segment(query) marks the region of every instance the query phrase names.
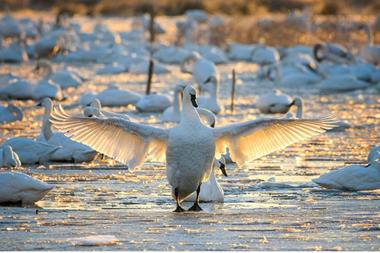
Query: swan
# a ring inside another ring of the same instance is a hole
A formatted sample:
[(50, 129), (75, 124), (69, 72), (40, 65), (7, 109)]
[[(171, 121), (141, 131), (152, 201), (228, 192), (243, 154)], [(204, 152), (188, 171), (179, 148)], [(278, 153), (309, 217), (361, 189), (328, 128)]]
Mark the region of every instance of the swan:
[(172, 104), (171, 98), (164, 94), (155, 93), (151, 93), (143, 97), (135, 104), (136, 108), (139, 112), (162, 112)]
[[(129, 68), (129, 72), (135, 74), (145, 74), (148, 72), (149, 64), (149, 59), (141, 59), (136, 62), (132, 63), (130, 67)], [(164, 67), (166, 66), (158, 62), (154, 61), (154, 65), (153, 70), (154, 74), (165, 74), (170, 72), (168, 68)]]
[(117, 117), (126, 120), (130, 120), (130, 118), (125, 114), (109, 112), (103, 111), (101, 107), (101, 103), (100, 103), (99, 99), (93, 99), (95, 100), (88, 105), (90, 106), (85, 107), (83, 111), (83, 115), (87, 117), (97, 117), (102, 118), (113, 117)]
[(8, 123), (16, 121), (22, 121), (23, 117), (23, 113), (21, 109), (14, 105), (10, 104), (6, 107), (2, 106), (0, 106), (0, 124)]
[(183, 62), (187, 58), (190, 56), (191, 52), (187, 50), (180, 47), (170, 46), (166, 46), (168, 47), (163, 47), (158, 49), (153, 55), (154, 58), (163, 63), (172, 64), (179, 64)]
[(2, 148), (8, 145), (11, 146), (15, 153), (17, 153), (22, 164), (37, 164), (37, 163), (41, 164), (45, 162), (50, 160), (51, 155), (60, 148), (43, 142), (33, 140), (23, 137), (15, 137), (5, 141), (0, 147)]
[(21, 163), (17, 153), (14, 152), (11, 146), (7, 145), (4, 145), (0, 150), (2, 154), (0, 157), (0, 166), (6, 168), (17, 168), (21, 166)]
[(40, 100), (46, 97), (53, 99), (59, 100), (63, 100), (64, 96), (60, 86), (50, 80), (43, 79), (38, 82), (36, 86), (34, 87), (32, 96), (34, 100)]
[(25, 43), (22, 38), (17, 40), (19, 41), (14, 42), (7, 47), (5, 48), (0, 48), (0, 62), (9, 63), (17, 63), (26, 62), (29, 60), (28, 55), (25, 48)]
[(313, 183), (314, 182), (321, 186), (325, 188), (342, 190), (343, 191), (354, 191), (371, 190), (380, 189), (380, 156), (379, 152), (380, 148), (379, 146), (373, 149), (368, 157), (368, 166), (356, 165), (352, 165), (329, 172), (323, 175), (316, 179), (313, 179)]
[(209, 45), (201, 45), (189, 43), (185, 45), (185, 49), (186, 49), (190, 52), (194, 51), (199, 53), (202, 57), (214, 63), (214, 64), (218, 64), (227, 63), (228, 61), (227, 57), (223, 51), (217, 47)]
[(236, 43), (232, 43), (228, 45), (227, 51), (227, 55), (230, 60), (235, 61), (250, 61), (252, 56), (252, 53), (255, 48), (253, 45)]
[(339, 44), (331, 43), (319, 44), (319, 43), (314, 46), (313, 50), (314, 58), (319, 62), (326, 60), (336, 64), (345, 64), (354, 61), (354, 57), (353, 56), (347, 49), (340, 45)]
[(186, 58), (186, 59), (181, 65), (181, 70), (186, 73), (192, 73), (193, 78), (199, 86), (200, 90), (204, 89), (207, 83), (214, 83), (218, 86), (220, 80), (219, 73), (214, 63), (208, 60), (203, 57), (197, 52), (192, 52), (190, 56)]
[(202, 88), (208, 92), (208, 94), (207, 95), (203, 95), (198, 97), (198, 103), (200, 107), (205, 108), (216, 114), (220, 113), (221, 112), (221, 108), (218, 102), (218, 84), (214, 82), (209, 82), (204, 84), (204, 88)]
[(370, 83), (359, 80), (353, 76), (349, 74), (345, 74), (347, 75), (336, 75), (330, 76), (318, 83), (316, 87), (319, 88), (322, 93), (341, 92), (345, 92), (352, 91), (360, 89), (365, 89), (372, 85)]
[(303, 108), (303, 104), (302, 99), (297, 97), (298, 98), (291, 99), (289, 96), (282, 93), (278, 90), (275, 90), (270, 93), (263, 95), (259, 97), (256, 103), (256, 107), (260, 110), (261, 113), (268, 113), (266, 114), (275, 113), (281, 113), (283, 114), (288, 112), (290, 108), (294, 105), (297, 107), (296, 117), (298, 118), (302, 118)]
[(0, 172), (0, 204), (18, 204), (23, 205), (28, 204), (32, 204), (38, 201), (44, 197), (48, 192), (54, 188), (54, 186), (34, 178), (26, 174), (19, 172)]
[(359, 57), (360, 57), (365, 60), (365, 61), (374, 65), (376, 65), (380, 64), (380, 46), (376, 45), (374, 45), (373, 41), (373, 37), (372, 30), (368, 24), (361, 24), (357, 26), (359, 27), (357, 28), (362, 29), (366, 32), (367, 36), (367, 40), (366, 45), (362, 47), (359, 51)]
[(251, 61), (257, 64), (262, 65), (269, 65), (278, 64), (280, 60), (280, 55), (277, 49), (272, 47), (258, 46), (256, 47), (255, 47), (251, 53)]
[(113, 86), (109, 88), (104, 90), (97, 94), (90, 93), (86, 93), (81, 96), (80, 99), (79, 103), (84, 106), (88, 105), (89, 104), (95, 99), (99, 99), (99, 100), (103, 106), (115, 107), (120, 106), (125, 106), (131, 104), (136, 104), (142, 97), (140, 94), (126, 90), (122, 90), (115, 86)]
[(52, 102), (49, 98), (45, 98), (37, 105), (44, 107), (45, 111), (43, 118), (43, 122), (40, 135), (38, 138), (38, 140), (46, 142), (47, 144), (59, 147), (54, 153), (52, 153), (49, 159), (50, 161), (61, 162), (76, 162), (74, 163), (88, 162), (94, 160), (97, 154), (97, 152), (87, 146), (72, 140), (61, 133), (52, 132), (51, 125), (49, 121), (50, 116), (53, 106)]
[(12, 81), (7, 85), (3, 86), (5, 87), (0, 88), (0, 98), (3, 99), (15, 99), (24, 100), (31, 99), (33, 98), (34, 90), (34, 85), (33, 85), (29, 82), (23, 79), (17, 79), (13, 81)]
[(65, 89), (71, 87), (79, 87), (84, 81), (80, 76), (73, 72), (68, 70), (61, 70), (53, 71), (52, 67), (48, 62), (44, 61), (39, 61), (36, 68), (37, 69), (43, 68), (47, 70), (47, 74), (44, 78), (45, 80), (49, 80), (57, 84), (63, 89)]
[(7, 10), (7, 14), (3, 16), (0, 20), (0, 36), (3, 37), (7, 38), (10, 37), (16, 37), (20, 36), (21, 32), (20, 25), (18, 21), (13, 18), (10, 14), (9, 10)]
[(212, 128), (202, 124), (198, 114), (194, 107), (197, 107), (195, 89), (189, 84), (184, 90), (184, 94), (182, 102), (183, 106), (180, 123), (172, 128), (166, 129), (158, 128), (147, 125), (115, 118), (102, 119), (77, 116), (67, 114), (60, 105), (54, 109), (50, 120), (55, 128), (74, 140), (81, 142), (108, 156), (128, 165), (131, 169), (142, 164), (146, 158), (159, 161), (164, 161), (166, 156), (167, 172), (167, 178), (172, 189), (172, 195), (176, 202), (176, 212), (184, 211), (179, 203), (196, 190), (197, 196), (193, 206), (188, 210), (195, 211), (201, 211), (198, 201), (201, 184), (207, 180), (211, 172), (215, 156), (219, 157), (229, 146), (232, 159), (236, 162), (238, 166), (285, 147), (296, 142), (318, 135), (335, 126), (332, 118), (314, 119), (260, 119), (239, 123), (234, 123), (220, 127)]

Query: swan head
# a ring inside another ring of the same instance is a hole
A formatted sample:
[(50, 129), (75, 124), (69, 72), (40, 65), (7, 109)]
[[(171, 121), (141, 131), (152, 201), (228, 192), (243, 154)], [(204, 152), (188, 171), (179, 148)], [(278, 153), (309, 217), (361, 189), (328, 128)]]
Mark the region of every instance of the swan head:
[(191, 74), (192, 72), (191, 68), (196, 61), (201, 58), (201, 55), (197, 52), (194, 51), (190, 53), (181, 64), (180, 68), (182, 72), (186, 73), (190, 73)]
[(298, 107), (303, 105), (303, 103), (302, 99), (297, 97), (298, 98), (293, 99), (292, 103), (289, 105), (292, 106), (293, 105), (298, 106)]
[(190, 98), (190, 100), (192, 104), (196, 109), (198, 106), (196, 99), (196, 91), (191, 85), (187, 85), (184, 90), (184, 95)]
[(320, 62), (325, 59), (326, 50), (325, 46), (322, 44), (316, 44), (313, 49), (314, 58), (319, 62)]
[(52, 100), (50, 98), (46, 97), (44, 98), (40, 101), (40, 102), (35, 105), (37, 106), (46, 108), (50, 108), (52, 105)]
[(96, 108), (100, 110), (101, 108), (101, 103), (99, 99), (95, 98), (92, 102), (88, 104), (88, 106)]

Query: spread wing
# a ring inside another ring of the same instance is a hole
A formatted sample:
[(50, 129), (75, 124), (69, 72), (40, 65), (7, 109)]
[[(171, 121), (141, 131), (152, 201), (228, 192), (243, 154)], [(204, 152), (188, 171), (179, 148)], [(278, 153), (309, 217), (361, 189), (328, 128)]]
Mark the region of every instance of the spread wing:
[(168, 136), (168, 130), (157, 128), (142, 124), (132, 122), (115, 117), (111, 118), (92, 118), (70, 115), (66, 113), (60, 105), (53, 109), (50, 120), (54, 128), (62, 132), (68, 137), (74, 140), (87, 145), (99, 152), (111, 157), (118, 161), (125, 163), (131, 168), (141, 165), (144, 161), (148, 157), (157, 161), (165, 161), (165, 156), (166, 144)]
[(299, 141), (305, 140), (324, 132), (329, 129), (334, 128), (336, 121), (329, 117), (319, 119), (261, 119), (249, 121), (241, 123), (235, 123), (220, 127), (214, 128), (214, 135), (216, 142), (216, 153), (217, 157), (225, 152), (226, 147), (229, 147), (232, 159), (240, 165), (286, 147)]

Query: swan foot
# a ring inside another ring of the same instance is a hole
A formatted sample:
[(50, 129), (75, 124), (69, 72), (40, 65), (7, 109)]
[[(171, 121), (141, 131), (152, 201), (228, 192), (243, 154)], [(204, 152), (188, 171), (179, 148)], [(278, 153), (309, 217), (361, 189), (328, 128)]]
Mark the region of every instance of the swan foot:
[(195, 211), (196, 212), (203, 211), (203, 210), (199, 205), (198, 203), (194, 203), (194, 204), (190, 209), (189, 207), (188, 211)]
[(177, 205), (176, 209), (172, 212), (178, 212), (176, 213), (183, 212), (186, 210), (184, 209), (179, 205)]

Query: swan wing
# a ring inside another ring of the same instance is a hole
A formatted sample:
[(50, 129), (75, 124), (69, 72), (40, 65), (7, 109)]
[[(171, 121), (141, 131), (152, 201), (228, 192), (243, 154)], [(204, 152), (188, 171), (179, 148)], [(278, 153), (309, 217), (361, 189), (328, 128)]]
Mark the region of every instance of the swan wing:
[(133, 168), (143, 163), (145, 159), (150, 158), (157, 161), (165, 161), (166, 144), (168, 137), (168, 130), (153, 127), (129, 121), (119, 118), (92, 118), (70, 115), (66, 113), (60, 105), (53, 109), (50, 120), (54, 128), (62, 132), (68, 137), (76, 141), (87, 145), (99, 152), (111, 157), (120, 162), (127, 164), (129, 168)]
[(296, 142), (308, 139), (336, 126), (336, 121), (330, 117), (318, 119), (260, 119), (239, 123), (234, 123), (213, 129), (216, 145), (216, 153), (217, 157), (224, 153), (227, 146), (230, 149), (231, 157), (238, 165), (242, 165), (246, 162), (256, 159), (273, 152), (284, 148)]

